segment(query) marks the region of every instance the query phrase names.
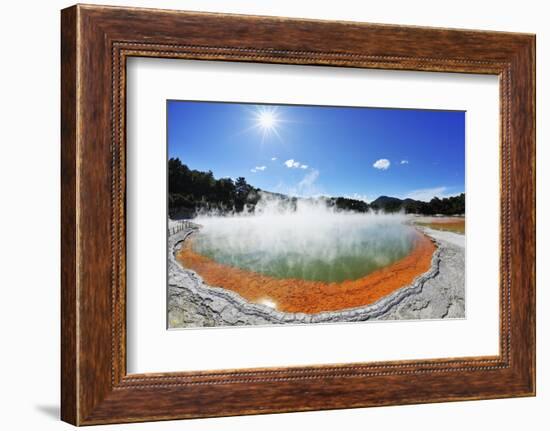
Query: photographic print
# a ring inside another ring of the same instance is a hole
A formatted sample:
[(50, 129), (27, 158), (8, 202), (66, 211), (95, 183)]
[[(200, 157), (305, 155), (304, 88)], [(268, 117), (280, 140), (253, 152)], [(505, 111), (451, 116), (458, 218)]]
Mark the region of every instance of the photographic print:
[(386, 320), (465, 318), (465, 111), (332, 106), (287, 105), (169, 100), (167, 104), (167, 155), (168, 216), (167, 267), (168, 275), (167, 328), (329, 323)]

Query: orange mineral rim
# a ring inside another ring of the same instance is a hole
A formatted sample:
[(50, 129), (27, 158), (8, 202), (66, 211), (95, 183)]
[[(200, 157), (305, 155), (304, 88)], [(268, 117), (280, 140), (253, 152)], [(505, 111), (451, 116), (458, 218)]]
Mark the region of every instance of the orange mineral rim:
[(210, 258), (194, 252), (192, 245), (192, 238), (188, 238), (177, 254), (177, 259), (184, 267), (197, 272), (208, 285), (233, 291), (249, 302), (266, 305), (283, 312), (312, 314), (328, 311), (336, 311), (369, 305), (412, 283), (416, 277), (428, 271), (431, 267), (433, 254), (436, 249), (434, 242), (419, 231), (414, 240), (413, 248), (408, 255), (388, 266), (377, 270), (359, 279), (340, 282), (323, 282), (291, 278), (287, 279), (280, 279), (243, 269), (221, 264)]

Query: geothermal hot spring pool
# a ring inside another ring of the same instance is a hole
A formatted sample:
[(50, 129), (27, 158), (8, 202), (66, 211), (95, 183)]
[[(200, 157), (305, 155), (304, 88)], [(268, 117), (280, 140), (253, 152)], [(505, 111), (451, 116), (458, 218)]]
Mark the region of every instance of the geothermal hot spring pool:
[(198, 221), (204, 226), (193, 239), (193, 247), (195, 251), (220, 263), (281, 279), (292, 278), (315, 281), (340, 282), (347, 280), (355, 280), (405, 257), (412, 250), (414, 240), (417, 235), (415, 230), (409, 226), (383, 218), (379, 220), (374, 217), (362, 216), (334, 216), (330, 223), (319, 220), (284, 217), (216, 218)]
[(283, 311), (312, 313), (367, 305), (412, 282), (415, 277), (429, 269), (434, 248), (432, 242), (407, 223), (406, 216), (345, 213), (316, 208), (306, 209), (293, 212), (268, 212), (263, 214), (225, 217), (199, 217), (193, 221), (202, 227), (188, 239), (177, 257), (182, 264), (198, 273), (207, 284), (232, 290), (251, 302), (261, 303)]

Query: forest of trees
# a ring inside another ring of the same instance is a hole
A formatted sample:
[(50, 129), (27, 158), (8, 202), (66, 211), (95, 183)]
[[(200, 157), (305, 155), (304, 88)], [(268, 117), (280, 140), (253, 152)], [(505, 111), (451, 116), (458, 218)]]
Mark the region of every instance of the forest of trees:
[[(215, 179), (211, 171), (205, 172), (190, 169), (177, 158), (171, 158), (168, 163), (168, 181), (169, 195), (168, 210), (171, 218), (191, 218), (201, 211), (216, 211), (222, 214), (254, 210), (263, 193), (284, 201), (295, 207), (298, 198), (263, 191), (248, 184), (244, 177), (240, 177), (235, 180), (228, 178)], [(371, 210), (389, 212), (396, 212), (403, 211), (407, 213), (430, 215), (439, 214), (448, 215), (465, 214), (465, 195), (463, 193), (457, 196), (442, 199), (434, 198), (429, 202), (425, 202), (411, 199), (404, 199), (382, 196), (369, 204), (363, 201), (342, 197), (324, 198), (329, 206), (339, 209), (357, 212), (367, 212)]]
[(221, 213), (228, 212), (242, 212), (246, 205), (255, 206), (259, 199), (259, 190), (249, 185), (244, 177), (239, 177), (234, 181), (228, 178), (215, 179), (211, 171), (205, 172), (190, 169), (177, 158), (171, 158), (168, 163), (169, 213), (171, 217), (178, 215), (182, 217), (191, 217), (200, 210), (216, 210)]
[(394, 212), (403, 211), (406, 213), (428, 215), (434, 215), (438, 214), (445, 215), (461, 215), (465, 213), (465, 194), (462, 193), (456, 196), (445, 198), (439, 198), (435, 197), (428, 202), (421, 201), (408, 198), (402, 200), (397, 198), (382, 196), (370, 203), (369, 208), (376, 210), (382, 210), (386, 212)]

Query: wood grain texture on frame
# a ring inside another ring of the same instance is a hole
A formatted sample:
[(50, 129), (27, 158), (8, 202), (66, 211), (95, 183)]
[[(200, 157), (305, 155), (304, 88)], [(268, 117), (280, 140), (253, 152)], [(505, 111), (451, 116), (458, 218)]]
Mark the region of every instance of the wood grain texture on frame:
[[(522, 34), (276, 18), (78, 5), (62, 11), (62, 91), (61, 95), (62, 117), (62, 297), (62, 376), (61, 415), (63, 420), (77, 425), (358, 407), (535, 395), (535, 36)], [(500, 76), (501, 174), (500, 352), (498, 356), (299, 367), (127, 375), (125, 342), (125, 245), (126, 59), (131, 56), (371, 68), (493, 74)]]

